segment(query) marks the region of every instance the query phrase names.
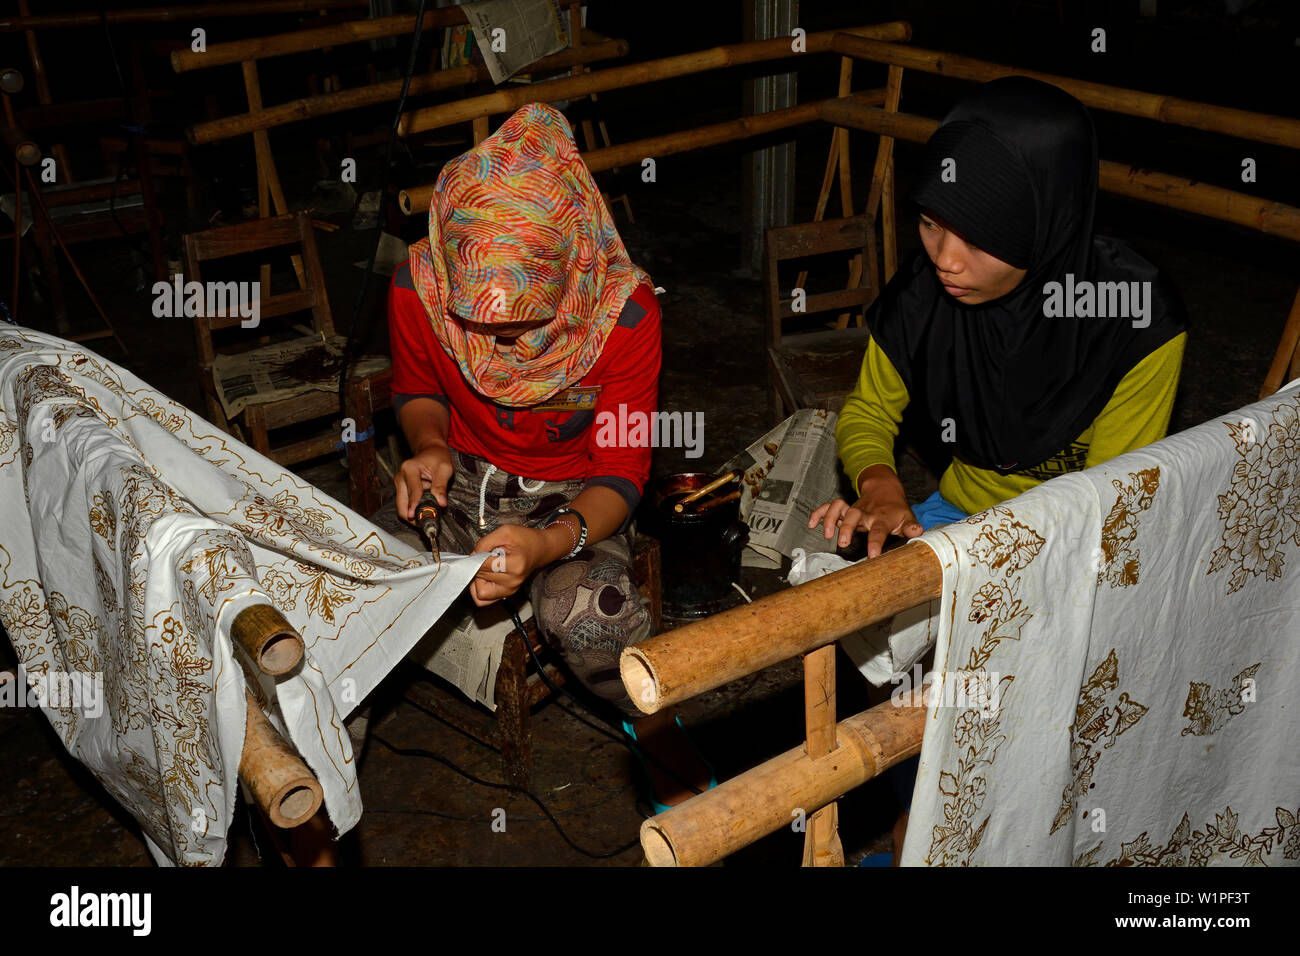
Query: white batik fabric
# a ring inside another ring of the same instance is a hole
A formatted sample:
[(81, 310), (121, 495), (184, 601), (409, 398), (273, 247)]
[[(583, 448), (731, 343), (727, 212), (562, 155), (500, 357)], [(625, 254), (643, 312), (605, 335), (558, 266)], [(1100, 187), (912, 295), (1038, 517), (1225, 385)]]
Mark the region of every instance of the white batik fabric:
[(404, 656), (468, 583), (485, 557), (444, 556), (441, 567), (115, 364), (71, 342), (28, 329), (0, 325), (0, 619), (20, 661), (25, 684), (46, 689), (35, 698), (67, 748), (138, 821), (159, 864), (216, 865), (224, 858), (245, 732), (245, 669), (229, 635), (234, 616), (248, 605), (268, 602), (280, 610), (305, 640), (303, 665), (277, 680), (258, 674), (250, 686), (281, 733), (293, 743), (322, 784), (326, 811), (340, 834), (357, 823), (362, 806), (345, 718)]
[[(930, 601), (902, 611), (881, 622), (866, 627), (840, 638), (839, 645), (865, 678), (877, 687), (892, 681), (897, 685), (936, 642), (939, 619), (938, 601)], [(788, 584), (797, 585), (868, 560), (850, 562), (831, 552), (806, 553), (801, 547), (792, 551), (792, 566), (787, 578)]]
[(943, 565), (944, 581), (928, 717), (902, 863), (906, 865), (1300, 865), (1300, 509), (1300, 382), (1276, 395), (1080, 473), (1063, 475), (997, 507), (928, 533), (908, 546), (931, 546)]

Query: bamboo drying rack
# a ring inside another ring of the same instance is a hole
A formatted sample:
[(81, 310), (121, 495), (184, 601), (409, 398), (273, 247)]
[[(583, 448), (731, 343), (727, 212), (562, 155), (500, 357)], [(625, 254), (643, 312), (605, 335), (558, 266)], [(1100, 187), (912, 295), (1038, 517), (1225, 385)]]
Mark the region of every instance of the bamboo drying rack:
[[(267, 136), (269, 128), (399, 98), (402, 81), (383, 83), (299, 99), (270, 108), (264, 107), (258, 69), (258, 60), (297, 53), (322, 50), (352, 43), (412, 34), (416, 26), (416, 14), (364, 19), (211, 45), (203, 51), (177, 50), (170, 55), (174, 72), (181, 73), (235, 64), (240, 66), (248, 110), (242, 114), (193, 125), (186, 133), (192, 143), (208, 143), (252, 133), (257, 180), (258, 218), (288, 214), (289, 208)], [(580, 34), (573, 49), (550, 59), (548, 66), (581, 68), (582, 63), (626, 54), (626, 45), (613, 41), (582, 47)], [(413, 78), (411, 92), (418, 95), (477, 80), (486, 73), (485, 67), (469, 67)], [(426, 11), (422, 21), (424, 30), (468, 23), (465, 12), (457, 6)], [(306, 289), (306, 276), (300, 255), (291, 258), (299, 286)], [(558, 0), (561, 6), (575, 10), (588, 0)], [(269, 265), (262, 268), (263, 285), (270, 284)]]
[(917, 542), (806, 583), (653, 637), (624, 651), (619, 666), (628, 694), (639, 709), (651, 714), (788, 658), (804, 655), (806, 743), (647, 820), (640, 831), (647, 862), (654, 866), (705, 866), (790, 823), (801, 811), (806, 817), (804, 865), (843, 865), (834, 800), (920, 750), (926, 708), (885, 703), (837, 723), (834, 643), (843, 636), (940, 596), (943, 572), (933, 550)]

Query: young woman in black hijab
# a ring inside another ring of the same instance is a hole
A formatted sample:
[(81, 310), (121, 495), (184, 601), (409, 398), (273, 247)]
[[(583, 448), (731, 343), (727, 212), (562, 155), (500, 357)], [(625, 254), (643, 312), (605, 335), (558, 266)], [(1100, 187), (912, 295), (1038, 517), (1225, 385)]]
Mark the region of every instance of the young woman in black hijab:
[[(845, 547), (854, 531), (868, 531), (868, 556), (877, 556), (888, 533), (916, 537), (933, 517), (951, 521), (1008, 499), (1057, 474), (1080, 470), (1164, 437), (1179, 376), (1186, 324), (1180, 296), (1156, 268), (1124, 242), (1092, 233), (1098, 178), (1096, 138), (1089, 114), (1077, 100), (1055, 87), (1021, 76), (986, 83), (954, 108), (930, 139), (912, 201), (918, 211), (923, 248), (906, 261), (866, 314), (871, 336), (859, 379), (838, 418), (837, 441), (846, 472), (861, 496), (854, 506), (839, 498), (815, 510), (809, 521)], [(894, 469), (893, 447), (905, 410), (954, 454), (934, 498), (910, 509)]]
[[(1022, 77), (1007, 77), (983, 85), (952, 110), (927, 144), (920, 179), (912, 194), (923, 246), (885, 287), (866, 315), (871, 335), (858, 383), (847, 399), (836, 426), (840, 457), (860, 497), (853, 505), (840, 498), (814, 510), (808, 527), (823, 523), (825, 536), (846, 547), (855, 531), (868, 532), (868, 557), (878, 556), (889, 533), (914, 538), (925, 529), (990, 508), (1057, 474), (1083, 469), (1157, 440), (1166, 434), (1186, 338), (1185, 312), (1177, 292), (1153, 265), (1125, 243), (1092, 233), (1098, 180), (1097, 139), (1088, 113), (1078, 101), (1056, 87)], [(931, 499), (910, 508), (894, 467), (894, 443), (906, 410), (910, 420), (949, 446), (953, 457)], [(910, 805), (912, 772), (894, 774), (904, 807)]]

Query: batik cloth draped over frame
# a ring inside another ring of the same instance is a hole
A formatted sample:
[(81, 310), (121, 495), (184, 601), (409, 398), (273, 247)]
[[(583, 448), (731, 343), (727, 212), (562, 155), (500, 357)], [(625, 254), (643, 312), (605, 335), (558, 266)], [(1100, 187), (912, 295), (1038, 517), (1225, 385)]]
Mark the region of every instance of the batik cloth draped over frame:
[(906, 865), (1300, 865), (1300, 647), (1300, 380), (1276, 395), (1080, 473), (1061, 476), (993, 509), (923, 535), (945, 569), (934, 669), (948, 688), (932, 698), (904, 851)]
[(403, 657), (465, 586), (485, 557), (444, 556), (440, 567), (124, 370), (77, 345), (33, 330), (0, 326), (0, 616), (26, 675), (86, 674), (103, 689), (98, 715), (69, 697), (42, 702), (42, 709), (69, 750), (138, 821), (159, 864), (215, 865), (223, 861), (245, 731), (245, 672), (230, 641), (234, 615), (251, 604), (273, 603), (304, 638), (305, 663), (279, 680), (256, 674), (258, 694), (273, 723), (296, 747), (323, 786), (326, 812), (340, 833), (353, 827), (362, 810), (344, 718)]
[[(438, 177), (429, 212), (428, 236), (410, 247), (412, 278), (438, 340), (475, 390), (497, 403), (515, 407), (533, 406), (581, 379), (595, 364), (628, 296), (649, 277), (630, 260), (603, 199), (579, 153), (566, 119), (551, 106), (535, 103), (524, 106), (478, 146), (448, 162)], [(494, 335), (466, 329), (455, 317), (484, 325), (549, 319), (547, 324), (521, 334), (507, 356), (498, 355)]]

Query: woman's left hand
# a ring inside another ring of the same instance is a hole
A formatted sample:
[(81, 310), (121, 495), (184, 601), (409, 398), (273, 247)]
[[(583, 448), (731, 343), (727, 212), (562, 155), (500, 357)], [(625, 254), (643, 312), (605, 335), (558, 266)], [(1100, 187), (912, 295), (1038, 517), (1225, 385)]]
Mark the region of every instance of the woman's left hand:
[[(484, 562), (470, 584), (470, 594), (476, 605), (483, 607), (516, 593), (534, 570), (549, 562), (547, 537), (543, 531), (522, 525), (503, 525), (479, 540), (472, 553), (484, 553), (496, 548), (504, 548), (504, 559), (494, 557)], [(504, 564), (504, 570), (494, 570), (494, 566), (500, 568)]]

